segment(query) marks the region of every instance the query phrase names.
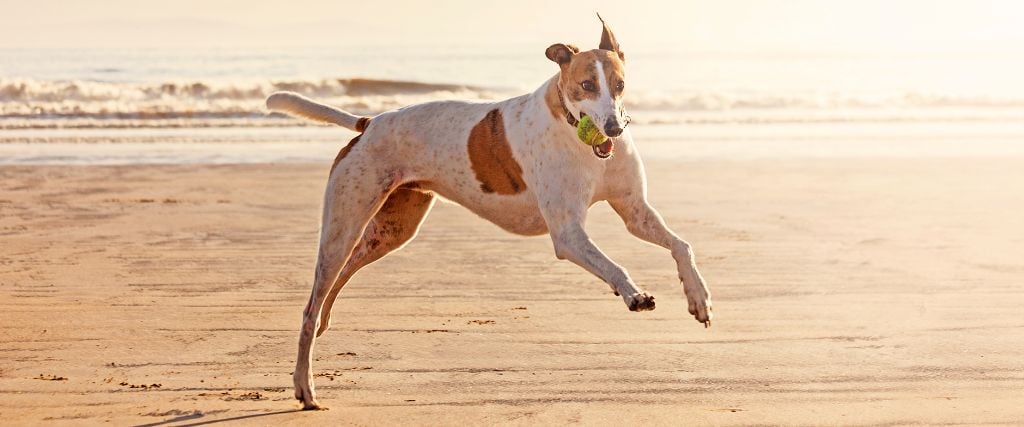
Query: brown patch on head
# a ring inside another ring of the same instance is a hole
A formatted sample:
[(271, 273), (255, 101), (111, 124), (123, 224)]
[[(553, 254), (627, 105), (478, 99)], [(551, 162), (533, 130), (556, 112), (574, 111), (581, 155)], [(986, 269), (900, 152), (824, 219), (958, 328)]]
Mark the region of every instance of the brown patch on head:
[[(613, 51), (599, 49), (595, 49), (580, 53), (574, 56), (569, 64), (563, 68), (559, 78), (564, 92), (568, 99), (575, 102), (587, 99), (595, 99), (600, 96), (601, 87), (606, 87), (614, 98), (621, 94), (617, 87), (618, 83), (624, 81), (624, 63)], [(602, 75), (598, 75), (597, 62), (601, 62)], [(589, 81), (593, 90), (588, 90), (584, 83)]]
[(333, 163), (330, 171), (329, 176), (334, 174), (332, 173), (336, 168), (341, 160), (345, 158), (352, 149), (359, 141), (362, 134), (356, 136), (344, 147), (340, 150)]
[[(559, 84), (569, 101), (576, 102), (586, 99), (595, 99), (600, 96), (601, 87), (608, 89), (613, 98), (621, 97), (624, 78), (624, 54), (621, 50), (616, 37), (598, 13), (602, 26), (602, 33), (599, 48), (582, 53), (574, 46), (559, 43), (549, 46), (545, 53), (547, 57), (558, 64), (560, 68)], [(557, 96), (548, 93), (545, 98), (555, 117), (562, 115)], [(600, 61), (603, 73), (599, 77), (596, 65)]]
[(522, 178), (522, 169), (515, 159), (505, 133), (502, 115), (498, 109), (493, 109), (470, 131), (468, 142), (468, 153), (472, 168), (483, 192), (510, 195), (520, 193), (526, 189), (526, 185)]

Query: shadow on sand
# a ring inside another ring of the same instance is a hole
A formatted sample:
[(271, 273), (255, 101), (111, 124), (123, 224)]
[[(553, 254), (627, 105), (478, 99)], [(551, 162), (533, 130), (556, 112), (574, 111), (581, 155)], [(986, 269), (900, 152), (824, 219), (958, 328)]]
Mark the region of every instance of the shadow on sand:
[[(218, 423), (227, 422), (271, 416), (298, 412), (302, 412), (301, 408), (274, 412), (238, 416), (234, 417), (201, 421), (176, 425), (179, 427), (185, 427), (209, 425)], [(155, 423), (142, 424), (135, 427), (152, 427), (166, 425), (198, 419), (207, 415), (201, 412), (197, 412), (192, 414), (183, 415)]]

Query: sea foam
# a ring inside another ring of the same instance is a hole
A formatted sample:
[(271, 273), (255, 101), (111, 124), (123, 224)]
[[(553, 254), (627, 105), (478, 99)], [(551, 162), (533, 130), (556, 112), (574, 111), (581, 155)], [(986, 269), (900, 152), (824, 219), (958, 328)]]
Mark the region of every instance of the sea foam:
[[(482, 101), (498, 100), (517, 95), (524, 91), (504, 88), (411, 81), (361, 78), (260, 80), (237, 83), (218, 81), (169, 81), (151, 83), (75, 80), (0, 79), (0, 128), (183, 127), (256, 127), (294, 125), (294, 121), (267, 113), (263, 105), (267, 94), (281, 90), (295, 91), (355, 113), (371, 115), (413, 104), (445, 99), (460, 99)], [(773, 122), (983, 120), (1019, 119), (1024, 113), (1024, 98), (914, 93), (864, 96), (821, 91), (786, 93), (674, 91), (632, 91), (626, 94), (626, 107), (638, 123), (750, 123)]]

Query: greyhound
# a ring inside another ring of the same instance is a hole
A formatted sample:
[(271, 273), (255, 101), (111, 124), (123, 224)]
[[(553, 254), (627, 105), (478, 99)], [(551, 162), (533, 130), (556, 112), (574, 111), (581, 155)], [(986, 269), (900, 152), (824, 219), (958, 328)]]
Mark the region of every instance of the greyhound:
[[(713, 314), (709, 291), (697, 267), (691, 246), (671, 231), (648, 201), (645, 170), (631, 136), (622, 102), (625, 91), (625, 56), (608, 25), (598, 16), (603, 27), (599, 48), (583, 52), (573, 45), (558, 43), (546, 48), (546, 57), (558, 65), (560, 71), (531, 93), (498, 102), (438, 101), (414, 105), (370, 117), (360, 117), (289, 92), (273, 93), (267, 100), (268, 109), (316, 121), (338, 125), (360, 133), (336, 156), (327, 181), (315, 278), (309, 301), (304, 310), (294, 379), (295, 396), (306, 409), (321, 409), (315, 397), (311, 364), (314, 340), (329, 328), (332, 304), (345, 284), (361, 268), (404, 246), (412, 239), (438, 196), (453, 201), (509, 232), (529, 236), (549, 234), (557, 259), (569, 260), (606, 282), (631, 311), (654, 310), (654, 298), (635, 284), (626, 271), (606, 256), (583, 230), (588, 208), (598, 201), (607, 201), (635, 237), (672, 251), (690, 312), (697, 321), (709, 327)], [(576, 132), (577, 122), (587, 115), (598, 126), (606, 141), (594, 147), (581, 143)]]

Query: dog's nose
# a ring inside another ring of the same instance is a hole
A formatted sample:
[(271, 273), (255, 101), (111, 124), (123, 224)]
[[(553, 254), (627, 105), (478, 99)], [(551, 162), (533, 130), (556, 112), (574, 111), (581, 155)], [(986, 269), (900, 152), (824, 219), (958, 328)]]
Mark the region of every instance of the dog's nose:
[(619, 125), (617, 120), (614, 118), (608, 118), (606, 122), (604, 129), (607, 136), (612, 137), (617, 137), (622, 134), (623, 130)]

